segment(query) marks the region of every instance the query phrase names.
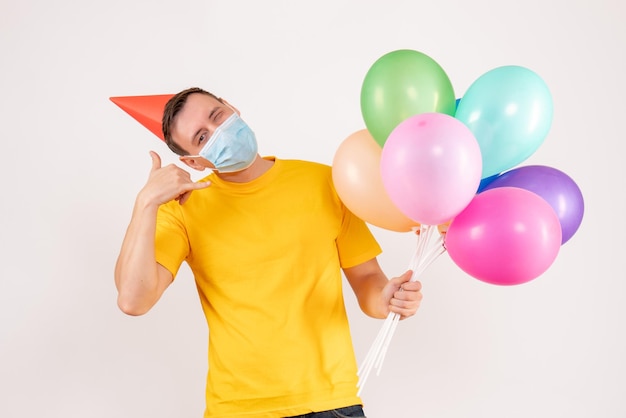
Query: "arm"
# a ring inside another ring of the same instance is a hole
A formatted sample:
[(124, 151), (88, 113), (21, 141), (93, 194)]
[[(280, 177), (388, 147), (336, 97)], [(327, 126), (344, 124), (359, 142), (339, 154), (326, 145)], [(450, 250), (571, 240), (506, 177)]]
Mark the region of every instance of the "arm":
[(209, 187), (210, 183), (194, 183), (187, 172), (174, 165), (162, 167), (160, 157), (155, 153), (151, 151), (152, 167), (148, 181), (137, 197), (129, 226), (126, 232), (115, 268), (115, 282), (118, 292), (118, 305), (122, 311), (130, 315), (142, 315), (151, 309), (172, 281), (173, 277), (169, 271), (156, 262), (155, 251), (155, 237), (157, 212), (160, 205), (176, 198), (182, 204), (186, 201), (193, 190)]
[(362, 311), (369, 316), (376, 318), (386, 318), (390, 312), (401, 314), (401, 319), (414, 315), (419, 307), (422, 298), (421, 289), (421, 282), (409, 282), (412, 274), (410, 270), (398, 277), (388, 279), (380, 267), (376, 258), (358, 265), (342, 269), (357, 298)]

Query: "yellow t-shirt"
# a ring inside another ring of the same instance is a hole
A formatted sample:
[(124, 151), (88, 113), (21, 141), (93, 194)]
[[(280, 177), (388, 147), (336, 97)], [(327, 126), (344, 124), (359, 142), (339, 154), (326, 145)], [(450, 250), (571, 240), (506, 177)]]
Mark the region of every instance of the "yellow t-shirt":
[(194, 274), (203, 309), (209, 326), (209, 369), (207, 377), (205, 417), (283, 417), (362, 403), (356, 395), (356, 363), (343, 299), (340, 267), (351, 267), (376, 257), (381, 250), (364, 222), (352, 214), (340, 201), (333, 187), (330, 166), (310, 162), (277, 159), (269, 171), (248, 184), (226, 182), (213, 175), (207, 177), (213, 184), (208, 188), (194, 192), (184, 205), (172, 202), (162, 206), (157, 219), (156, 260), (175, 275), (184, 260), (188, 263)]

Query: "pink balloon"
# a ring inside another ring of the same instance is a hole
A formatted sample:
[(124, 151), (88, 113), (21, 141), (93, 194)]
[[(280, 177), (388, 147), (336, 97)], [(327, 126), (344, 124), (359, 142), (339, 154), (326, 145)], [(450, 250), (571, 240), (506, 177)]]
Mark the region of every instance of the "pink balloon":
[(482, 167), (480, 148), (471, 131), (461, 122), (453, 117), (439, 113), (423, 113), (408, 118), (402, 122), (392, 131), (383, 147), (380, 165), (383, 184), (390, 198), (399, 209), (410, 218), (424, 225), (437, 225), (448, 221), (453, 218), (467, 206), (474, 196), (481, 179)]
[(450, 257), (463, 271), (484, 282), (499, 285), (515, 285), (527, 282), (539, 276), (549, 268), (558, 254), (561, 244), (561, 228), (559, 219), (549, 203), (535, 193), (519, 188), (503, 187), (485, 191), (477, 195), (467, 207), (451, 222), (445, 237), (445, 244)]

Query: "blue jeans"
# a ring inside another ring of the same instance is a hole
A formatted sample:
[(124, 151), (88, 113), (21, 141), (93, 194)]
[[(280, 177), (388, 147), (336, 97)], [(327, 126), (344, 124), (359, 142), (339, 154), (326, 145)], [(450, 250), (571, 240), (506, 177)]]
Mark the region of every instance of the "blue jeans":
[(350, 406), (327, 411), (308, 413), (308, 414), (291, 417), (287, 418), (338, 418), (355, 417), (366, 418), (361, 405), (354, 405)]

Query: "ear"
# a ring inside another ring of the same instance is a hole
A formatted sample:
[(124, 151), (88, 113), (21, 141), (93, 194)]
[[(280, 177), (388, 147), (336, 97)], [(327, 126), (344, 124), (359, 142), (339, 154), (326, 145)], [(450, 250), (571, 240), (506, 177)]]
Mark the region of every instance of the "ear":
[(192, 156), (180, 156), (179, 159), (188, 166), (198, 171), (203, 171), (207, 168), (213, 168), (213, 165), (204, 158), (196, 155)]

